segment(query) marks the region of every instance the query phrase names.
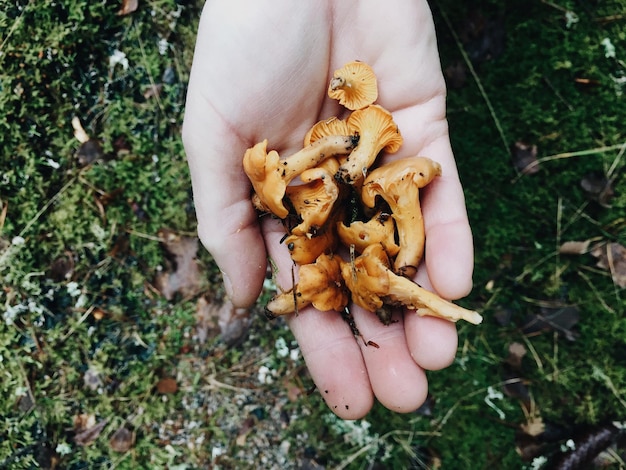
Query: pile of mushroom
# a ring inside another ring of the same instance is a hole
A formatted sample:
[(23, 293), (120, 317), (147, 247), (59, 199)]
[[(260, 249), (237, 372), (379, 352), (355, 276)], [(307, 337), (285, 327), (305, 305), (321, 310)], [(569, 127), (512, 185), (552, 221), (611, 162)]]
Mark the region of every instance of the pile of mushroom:
[(309, 304), (321, 311), (343, 311), (351, 302), (377, 314), (383, 323), (390, 324), (392, 309), (400, 307), (415, 310), (417, 314), (434, 316), (453, 321), (462, 319), (474, 324), (482, 322), (481, 314), (460, 307), (421, 287), (412, 281), (424, 253), (425, 234), (420, 205), (420, 190), (441, 174), (441, 166), (430, 158), (420, 156), (399, 159), (377, 166), (377, 156), (383, 152), (394, 153), (402, 146), (403, 139), (391, 113), (374, 103), (378, 96), (376, 77), (371, 67), (362, 62), (354, 61), (335, 71), (327, 94), (352, 112), (346, 120), (333, 117), (315, 124), (305, 136), (302, 150), (283, 158), (274, 150), (267, 151), (267, 140), (258, 143), (244, 152), (243, 167), (253, 186), (252, 202), (259, 213), (270, 213), (282, 220), (287, 232), (283, 240), (299, 270), (299, 280), (291, 289), (277, 295), (265, 306), (268, 317), (296, 313)]

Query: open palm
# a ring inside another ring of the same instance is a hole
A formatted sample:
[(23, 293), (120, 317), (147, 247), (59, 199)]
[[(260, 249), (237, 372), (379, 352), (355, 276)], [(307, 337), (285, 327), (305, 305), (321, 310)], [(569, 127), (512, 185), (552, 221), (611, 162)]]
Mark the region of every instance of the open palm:
[[(286, 247), (279, 242), (285, 232), (280, 222), (265, 217), (260, 223), (250, 203), (251, 186), (241, 167), (244, 151), (263, 139), (284, 157), (301, 149), (304, 135), (315, 122), (333, 116), (346, 117), (346, 110), (325, 95), (332, 72), (351, 60), (361, 60), (372, 66), (379, 80), (379, 103), (392, 113), (405, 141), (399, 151), (388, 159), (422, 154), (440, 162), (444, 173), (423, 192), (423, 208), (427, 239), (425, 262), (416, 275), (417, 282), (452, 300), (469, 293), (473, 263), (472, 240), (445, 120), (445, 87), (441, 71), (431, 16), (426, 1), (326, 0), (295, 2), (288, 0), (208, 0), (202, 16), (191, 75), (184, 126), (184, 141), (191, 171), (199, 235), (223, 273), (226, 290), (235, 305), (248, 306), (257, 299), (265, 276), (267, 255), (278, 264), (278, 283), (290, 289), (292, 264)], [(424, 370), (448, 366), (456, 353), (457, 339), (455, 325), (438, 319), (397, 312), (391, 325), (383, 326), (375, 316), (354, 306), (350, 308), (364, 341), (355, 341), (349, 326), (334, 312), (317, 312), (308, 307), (288, 320), (319, 391), (333, 412), (344, 418), (360, 418), (370, 410), (375, 396), (387, 408), (406, 413), (423, 404), (428, 389)], [(378, 348), (365, 343), (372, 340)]]

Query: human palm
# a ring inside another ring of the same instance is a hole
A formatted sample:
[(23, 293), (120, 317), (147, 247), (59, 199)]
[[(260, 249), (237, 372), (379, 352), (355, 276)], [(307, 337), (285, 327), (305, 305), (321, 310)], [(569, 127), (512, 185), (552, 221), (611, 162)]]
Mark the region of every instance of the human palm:
[[(405, 141), (399, 151), (388, 159), (422, 154), (440, 162), (444, 174), (423, 191), (422, 202), (427, 238), (425, 262), (419, 269), (415, 280), (450, 300), (465, 295), (470, 290), (473, 261), (472, 241), (461, 190), (449, 141), (445, 110), (445, 87), (440, 68), (433, 25), (426, 1), (407, 2), (402, 0), (383, 2), (372, 0), (296, 2), (288, 0), (208, 0), (202, 16), (191, 75), (184, 126), (184, 140), (191, 172), (200, 238), (223, 272), (226, 291), (235, 305), (248, 306), (256, 300), (265, 277), (267, 255), (278, 265), (277, 281), (284, 289), (292, 286), (292, 263), (287, 249), (280, 241), (285, 232), (280, 222), (267, 217), (259, 220), (250, 202), (251, 186), (241, 167), (244, 151), (263, 139), (284, 157), (301, 149), (304, 135), (315, 122), (333, 116), (346, 117), (347, 111), (325, 95), (332, 72), (351, 60), (361, 60), (372, 66), (379, 80), (379, 103), (392, 113)], [(453, 323), (397, 311), (391, 325), (383, 326), (376, 316), (353, 305), (350, 309), (363, 340), (355, 341), (349, 325), (335, 312), (315, 312), (311, 307), (287, 318), (315, 383), (330, 408), (342, 418), (364, 417), (373, 404), (374, 396), (387, 408), (404, 413), (416, 409), (426, 398), (427, 382), (424, 370), (446, 367), (453, 359), (458, 341)]]

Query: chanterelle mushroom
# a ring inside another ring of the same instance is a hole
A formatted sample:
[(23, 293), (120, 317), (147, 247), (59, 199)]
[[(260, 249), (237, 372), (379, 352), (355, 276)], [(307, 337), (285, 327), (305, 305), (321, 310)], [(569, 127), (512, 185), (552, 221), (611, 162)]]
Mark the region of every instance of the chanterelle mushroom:
[(333, 177), (340, 164), (333, 158), (328, 158), (321, 166), (304, 171), (300, 176), (301, 181), (306, 184), (287, 187), (286, 194), (294, 209), (301, 219), (301, 223), (292, 229), (291, 233), (298, 235), (310, 234), (314, 236), (319, 228), (323, 226), (330, 214), (334, 204), (339, 196), (340, 190)]
[(350, 135), (351, 131), (346, 121), (336, 117), (333, 117), (320, 121), (313, 125), (304, 138), (304, 145), (305, 147), (325, 136), (334, 135)]
[(461, 319), (473, 324), (478, 324), (482, 322), (482, 316), (477, 312), (468, 310), (444, 299), (433, 293), (419, 286), (407, 278), (394, 274), (389, 268), (389, 260), (381, 244), (375, 244), (367, 247), (363, 253), (350, 262), (341, 261), (341, 273), (345, 283), (350, 291), (353, 302), (371, 312), (377, 312), (387, 306), (396, 307), (402, 306), (415, 311), (419, 315), (429, 315), (455, 322)]
[(372, 171), (364, 181), (361, 194), (362, 201), (368, 207), (374, 208), (376, 201), (376, 196), (381, 196), (388, 204), (398, 232), (400, 249), (394, 261), (394, 272), (411, 278), (415, 273), (424, 251), (425, 236), (424, 225), (420, 204), (419, 191), (436, 177), (441, 175), (441, 166), (436, 162), (426, 157), (407, 157), (386, 164)]
[(317, 257), (324, 253), (330, 253), (334, 252), (338, 242), (338, 238), (335, 231), (326, 226), (322, 230), (318, 231), (314, 236), (308, 233), (300, 235), (296, 234), (291, 234), (285, 238), (284, 242), (288, 248), (292, 259), (297, 265), (304, 265), (314, 262)]
[(328, 92), (329, 97), (338, 100), (340, 104), (350, 110), (356, 110), (367, 106), (375, 102), (378, 96), (377, 79), (371, 67), (363, 62), (353, 61), (346, 64), (341, 68), (335, 71), (329, 85)]
[(296, 313), (301, 309), (310, 304), (320, 311), (342, 311), (348, 303), (349, 298), (341, 276), (340, 267), (338, 257), (322, 254), (316, 259), (314, 263), (301, 266), (299, 270), (299, 279), (297, 285), (293, 289), (275, 296), (266, 306), (266, 315), (273, 316)]
[(383, 245), (386, 253), (390, 256), (396, 256), (400, 248), (395, 241), (395, 225), (393, 220), (389, 214), (378, 212), (373, 218), (366, 222), (360, 221), (354, 221), (347, 226), (342, 222), (337, 222), (337, 232), (342, 243), (346, 246), (354, 245), (356, 251), (360, 253), (364, 251), (367, 246), (379, 243)]
[(268, 207), (273, 214), (282, 219), (288, 215), (288, 210), (284, 205), (282, 200), (285, 194), (286, 188), (291, 180), (306, 170), (315, 167), (328, 157), (349, 153), (358, 144), (358, 139), (354, 136), (325, 136), (294, 154), (286, 158), (281, 159), (278, 153), (274, 150), (267, 152), (267, 140), (258, 143), (244, 152), (243, 167), (253, 186), (263, 206)]
[(379, 153), (384, 150), (388, 153), (394, 153), (399, 149), (403, 141), (399, 130), (390, 113), (382, 107), (377, 105), (370, 105), (365, 108), (354, 111), (347, 120), (348, 127), (359, 137), (359, 146), (351, 152), (346, 161), (342, 163), (335, 177), (344, 183), (353, 184), (361, 182), (365, 177), (369, 168), (374, 162)]

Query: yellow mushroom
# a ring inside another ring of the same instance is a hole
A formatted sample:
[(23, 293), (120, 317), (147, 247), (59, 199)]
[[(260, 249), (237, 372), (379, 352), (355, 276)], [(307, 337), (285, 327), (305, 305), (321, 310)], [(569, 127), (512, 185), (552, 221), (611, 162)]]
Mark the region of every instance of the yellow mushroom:
[(418, 265), (423, 255), (425, 242), (425, 228), (420, 205), (419, 190), (441, 174), (441, 166), (436, 162), (426, 157), (407, 157), (386, 164), (372, 171), (364, 181), (361, 196), (364, 205), (371, 208), (375, 207), (377, 195), (382, 197), (388, 204), (398, 232), (400, 249), (394, 261), (394, 272), (410, 278), (415, 274)]
[(350, 135), (351, 131), (346, 121), (335, 117), (331, 117), (320, 121), (313, 125), (304, 138), (304, 145), (305, 147), (325, 136), (334, 135)]
[(377, 105), (371, 105), (365, 108), (354, 111), (347, 120), (348, 126), (359, 139), (358, 145), (341, 165), (335, 177), (342, 182), (350, 184), (359, 184), (365, 177), (369, 169), (375, 161), (379, 153), (384, 150), (388, 153), (394, 153), (399, 149), (403, 141), (399, 130), (390, 113), (382, 107)]
[(298, 235), (296, 234), (291, 234), (286, 237), (284, 242), (288, 248), (292, 259), (296, 264), (301, 265), (309, 264), (315, 261), (315, 259), (324, 253), (330, 254), (334, 252), (338, 242), (338, 238), (334, 230), (323, 229), (318, 231), (314, 236), (307, 234)]
[(340, 193), (340, 189), (333, 177), (339, 166), (338, 161), (332, 157), (323, 162), (321, 166), (301, 172), (300, 179), (304, 184), (293, 186), (287, 186), (286, 195), (291, 205), (301, 220), (299, 224), (291, 230), (291, 234), (300, 235), (309, 234), (314, 237), (318, 231), (326, 222)]
[(288, 214), (288, 210), (282, 202), (288, 184), (297, 176), (304, 171), (315, 167), (328, 157), (348, 153), (357, 145), (358, 141), (354, 136), (326, 136), (314, 142), (291, 156), (281, 159), (278, 153), (274, 150), (267, 152), (267, 140), (258, 143), (245, 152), (243, 160), (243, 168), (251, 182), (255, 191), (259, 198), (262, 206), (269, 208), (272, 213), (283, 220)]
[(348, 247), (353, 245), (358, 253), (363, 252), (367, 246), (380, 243), (384, 248), (386, 253), (392, 257), (396, 255), (400, 248), (395, 241), (395, 225), (393, 220), (390, 215), (379, 211), (373, 218), (368, 221), (354, 221), (347, 226), (342, 222), (337, 222), (337, 232), (341, 242)]
[(414, 311), (421, 316), (434, 316), (455, 322), (461, 319), (473, 324), (478, 324), (482, 322), (482, 316), (477, 312), (466, 309), (443, 299), (434, 293), (424, 289), (405, 277), (397, 275), (391, 271), (388, 257), (381, 244), (375, 244), (367, 247), (363, 253), (350, 262), (340, 261), (342, 277), (351, 294), (352, 301), (367, 310), (379, 314), (382, 320), (389, 315), (385, 310), (391, 307), (404, 307)]
[(333, 99), (339, 100), (339, 103), (350, 110), (355, 110), (363, 108), (375, 102), (378, 96), (377, 80), (373, 70), (369, 65), (359, 61), (353, 61), (346, 64), (341, 68), (335, 71), (329, 85), (328, 92), (328, 96)]
[(322, 254), (313, 263), (300, 266), (298, 283), (290, 290), (274, 296), (266, 306), (266, 315), (273, 317), (297, 312), (301, 309), (311, 304), (319, 311), (342, 311), (348, 303), (349, 297), (342, 279), (338, 257), (330, 255)]

